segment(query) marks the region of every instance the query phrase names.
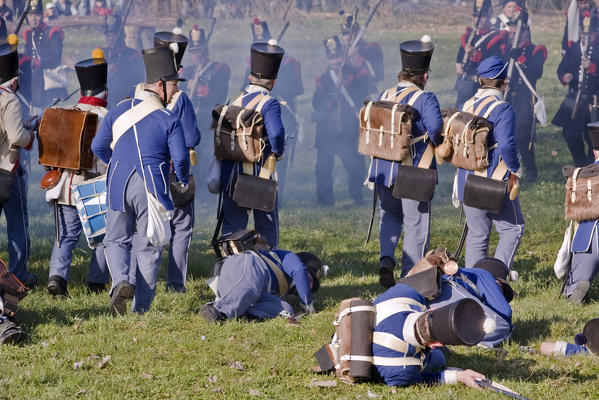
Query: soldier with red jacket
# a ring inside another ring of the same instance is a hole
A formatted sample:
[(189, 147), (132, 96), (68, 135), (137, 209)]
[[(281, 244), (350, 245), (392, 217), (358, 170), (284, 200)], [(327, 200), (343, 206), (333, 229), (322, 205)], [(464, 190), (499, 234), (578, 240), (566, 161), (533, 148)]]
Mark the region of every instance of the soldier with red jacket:
[[(521, 69), (522, 74), (514, 67), (509, 84), (509, 90), (507, 100), (512, 106), (516, 114), (515, 127), (516, 144), (525, 168), (525, 178), (527, 182), (534, 182), (537, 178), (537, 169), (534, 152), (535, 132), (535, 120), (534, 105), (537, 99), (525, 82), (525, 78), (536, 91), (536, 81), (542, 77), (544, 63), (547, 58), (547, 50), (545, 46), (531, 43), (530, 38), (530, 28), (526, 23), (522, 25), (517, 47), (509, 53)], [(517, 22), (512, 20), (508, 23), (509, 41), (513, 42), (515, 37)]]
[[(505, 31), (501, 32), (494, 31), (490, 22), (490, 18), (491, 7), (481, 10), (477, 7), (477, 2), (474, 2), (473, 17), (473, 24), (476, 24), (480, 13), (480, 19), (478, 24), (478, 28), (473, 34), (473, 28), (467, 27), (465, 32), (460, 39), (460, 46), (457, 53), (456, 62), (457, 81), (455, 87), (457, 92), (456, 107), (462, 105), (468, 98), (472, 97), (479, 87), (477, 69), (481, 61), (489, 57), (494, 56), (503, 57), (506, 50)], [(482, 7), (485, 7), (486, 2)]]
[[(50, 27), (44, 23), (43, 10), (41, 1), (37, 0), (31, 0), (31, 9), (27, 17), (31, 28), (24, 33), (25, 45), (24, 55), (31, 59), (31, 101), (33, 106), (38, 107), (46, 107), (55, 97), (62, 97), (66, 95), (66, 88), (69, 82), (62, 82), (60, 74), (56, 69), (61, 65), (62, 57), (64, 34), (63, 30), (59, 27)], [(24, 72), (28, 74), (29, 70)]]

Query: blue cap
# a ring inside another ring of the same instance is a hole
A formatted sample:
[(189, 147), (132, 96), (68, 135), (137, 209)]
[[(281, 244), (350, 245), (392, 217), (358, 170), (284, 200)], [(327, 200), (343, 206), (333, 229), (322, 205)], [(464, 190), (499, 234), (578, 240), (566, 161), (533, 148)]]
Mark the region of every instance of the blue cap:
[(479, 78), (496, 79), (505, 79), (507, 75), (506, 64), (504, 64), (500, 58), (496, 56), (492, 56), (485, 59), (479, 64), (478, 69)]

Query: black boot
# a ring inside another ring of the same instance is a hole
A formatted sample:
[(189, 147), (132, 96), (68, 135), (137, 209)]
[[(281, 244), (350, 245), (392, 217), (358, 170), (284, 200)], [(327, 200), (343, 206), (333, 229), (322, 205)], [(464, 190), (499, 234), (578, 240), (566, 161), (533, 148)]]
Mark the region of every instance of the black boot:
[(213, 301), (205, 304), (200, 307), (199, 314), (209, 323), (222, 323), (228, 319), (227, 315), (221, 312), (215, 308)]
[(67, 281), (63, 278), (57, 275), (54, 275), (49, 278), (49, 281), (47, 287), (49, 293), (54, 297), (63, 297), (68, 298), (69, 296), (67, 289)]
[(380, 260), (379, 265), (379, 282), (386, 290), (395, 285), (395, 281), (394, 277), (393, 272), (395, 265), (395, 263), (393, 259), (387, 256), (383, 256)]

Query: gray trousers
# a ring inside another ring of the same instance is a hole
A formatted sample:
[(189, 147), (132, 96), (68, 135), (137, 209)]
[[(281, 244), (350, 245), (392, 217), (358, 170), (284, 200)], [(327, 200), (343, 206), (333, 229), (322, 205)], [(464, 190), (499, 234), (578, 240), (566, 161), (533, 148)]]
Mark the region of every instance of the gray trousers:
[(380, 202), (380, 257), (388, 256), (395, 260), (395, 250), (404, 227), (404, 234), (402, 254), (402, 276), (408, 273), (415, 263), (423, 257), (429, 246), (430, 234), (430, 203), (420, 202), (408, 199), (398, 199), (392, 196), (393, 189), (382, 185), (375, 185)]
[(499, 240), (495, 252), (494, 257), (502, 261), (511, 269), (512, 263), (524, 232), (524, 222), (518, 198), (511, 202), (506, 194), (502, 210), (499, 214), (495, 214), (482, 210), (464, 205), (464, 211), (468, 228), (468, 232), (466, 240), (465, 267), (472, 268), (477, 261), (487, 256), (491, 231), (491, 227), (493, 224), (499, 235)]
[(563, 294), (567, 296), (571, 295), (580, 281), (589, 281), (591, 284), (599, 269), (599, 251), (597, 241), (597, 231), (595, 228), (591, 241), (591, 248), (589, 252), (581, 253), (574, 253), (572, 256), (572, 260), (571, 269)]
[(258, 256), (249, 252), (227, 258), (223, 263), (218, 282), (218, 290), (220, 297), (215, 303), (215, 307), (230, 318), (240, 317), (246, 312), (258, 318), (274, 318), (280, 315), (287, 316), (293, 316), (293, 309), (290, 304), (278, 297), (268, 292), (270, 276), (266, 267)]
[[(147, 198), (143, 179), (136, 173), (132, 173), (125, 190), (125, 212), (116, 211), (109, 208), (106, 215), (106, 235), (104, 241), (106, 258), (112, 279), (111, 295), (118, 282), (125, 281), (135, 285), (135, 295), (132, 306), (132, 312), (143, 313), (149, 309), (155, 295), (155, 291), (162, 252), (162, 248), (154, 246), (150, 243), (145, 234), (148, 222)], [(137, 268), (131, 268), (132, 247), (136, 247), (135, 256), (137, 262)], [(133, 243), (134, 229), (143, 234), (135, 235), (135, 243)]]
[(188, 266), (188, 255), (191, 242), (194, 222), (194, 201), (183, 207), (175, 207), (173, 218), (171, 221), (171, 229), (172, 235), (168, 255), (167, 282), (166, 281), (167, 290), (172, 290), (176, 292), (184, 292)]
[[(83, 231), (80, 219), (76, 207), (62, 204), (57, 206), (58, 218), (58, 225), (59, 237), (53, 248), (49, 268), (49, 276), (57, 275), (68, 281), (70, 277), (70, 269), (72, 261), (73, 251)], [(109, 274), (104, 252), (104, 245), (100, 243), (92, 252), (87, 281), (94, 283), (107, 283), (109, 280)]]

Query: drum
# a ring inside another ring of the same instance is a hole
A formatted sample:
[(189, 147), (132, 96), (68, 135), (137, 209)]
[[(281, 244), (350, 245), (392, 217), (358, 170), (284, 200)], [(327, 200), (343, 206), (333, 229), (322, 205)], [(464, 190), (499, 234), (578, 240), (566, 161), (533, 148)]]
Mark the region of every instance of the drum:
[(94, 248), (103, 242), (106, 230), (106, 222), (105, 215), (107, 210), (106, 199), (106, 175), (71, 185), (72, 191), (78, 212), (87, 241), (90, 248)]

